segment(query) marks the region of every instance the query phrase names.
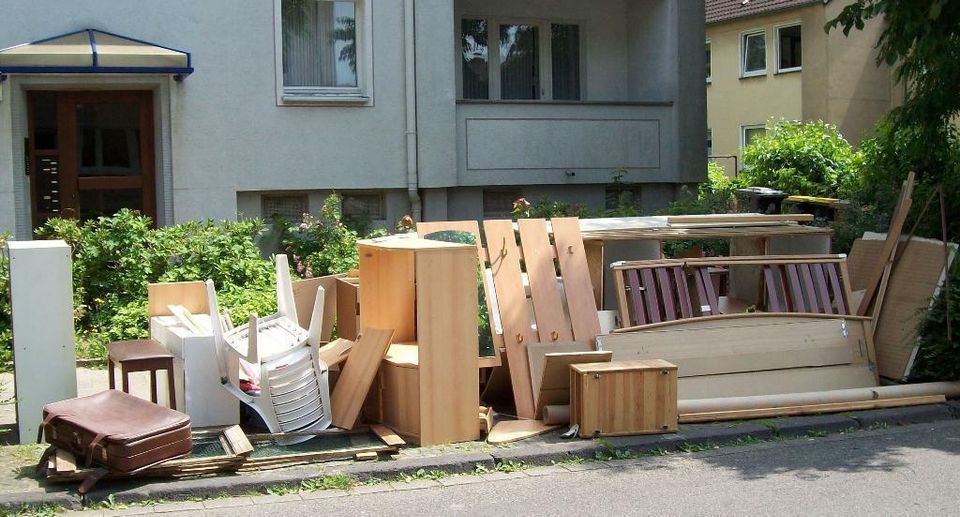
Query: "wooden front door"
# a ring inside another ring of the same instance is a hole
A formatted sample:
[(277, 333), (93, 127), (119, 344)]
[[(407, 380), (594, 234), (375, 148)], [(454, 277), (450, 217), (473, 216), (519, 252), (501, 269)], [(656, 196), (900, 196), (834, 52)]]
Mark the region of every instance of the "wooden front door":
[(82, 220), (111, 215), (123, 208), (135, 209), (155, 219), (156, 213), (154, 167), (153, 105), (151, 92), (140, 91), (61, 92), (35, 91), (28, 94), (29, 111), (28, 172), (30, 176), (33, 224), (35, 228), (53, 217), (78, 218)]

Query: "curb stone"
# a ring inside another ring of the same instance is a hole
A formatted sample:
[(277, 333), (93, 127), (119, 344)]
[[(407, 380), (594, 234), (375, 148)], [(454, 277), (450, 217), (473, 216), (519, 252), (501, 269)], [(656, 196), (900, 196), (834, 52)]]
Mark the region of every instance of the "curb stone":
[[(204, 507), (201, 503), (183, 501), (192, 498), (225, 495), (247, 496), (252, 492), (264, 493), (266, 487), (281, 485), (299, 485), (304, 479), (316, 479), (332, 474), (346, 474), (362, 481), (372, 478), (389, 479), (401, 473), (412, 474), (420, 469), (439, 470), (452, 474), (473, 472), (477, 463), (493, 471), (497, 462), (506, 460), (522, 462), (528, 465), (544, 465), (577, 457), (592, 460), (597, 453), (606, 453), (609, 449), (648, 452), (656, 449), (673, 450), (684, 444), (730, 444), (749, 436), (765, 440), (778, 435), (789, 437), (801, 437), (810, 432), (836, 433), (853, 429), (869, 429), (878, 425), (905, 425), (960, 420), (960, 401), (952, 401), (945, 404), (871, 410), (845, 414), (786, 417), (770, 420), (764, 423), (746, 422), (683, 425), (679, 433), (667, 435), (642, 435), (605, 438), (603, 442), (591, 440), (556, 441), (551, 443), (535, 442), (502, 449), (496, 448), (488, 454), (476, 452), (405, 458), (399, 460), (352, 464), (324, 470), (321, 466), (247, 475), (223, 475), (218, 477), (117, 483), (106, 489), (95, 490), (85, 497), (88, 502), (102, 501), (112, 494), (116, 502), (127, 503), (148, 500), (165, 500), (171, 502), (156, 508), (162, 512), (171, 508)], [(53, 505), (71, 509), (82, 509), (82, 499), (73, 491), (45, 492), (34, 491), (0, 495), (0, 511), (25, 506)], [(432, 487), (479, 482), (501, 476), (456, 476), (430, 482)], [(345, 496), (351, 493), (341, 489), (301, 493), (303, 500)], [(399, 483), (391, 489), (400, 489), (406, 483)]]

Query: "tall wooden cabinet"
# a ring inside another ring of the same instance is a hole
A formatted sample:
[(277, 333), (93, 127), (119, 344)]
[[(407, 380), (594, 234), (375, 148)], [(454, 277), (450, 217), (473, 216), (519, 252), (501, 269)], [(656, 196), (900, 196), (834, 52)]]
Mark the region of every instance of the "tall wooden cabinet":
[(382, 365), (365, 409), (368, 418), (383, 422), (405, 437), (422, 445), (433, 445), (479, 439), (478, 412), (479, 401), (477, 309), (478, 299), (477, 251), (475, 246), (417, 239), (362, 240), (359, 244), (360, 264), (360, 312), (365, 326), (395, 329), (394, 341)]

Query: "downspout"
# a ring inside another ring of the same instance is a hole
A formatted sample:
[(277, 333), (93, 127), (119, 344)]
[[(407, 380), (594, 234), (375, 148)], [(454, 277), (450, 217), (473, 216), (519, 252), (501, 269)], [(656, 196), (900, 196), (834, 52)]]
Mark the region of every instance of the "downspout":
[(408, 196), (414, 221), (420, 221), (422, 217), (421, 199), (419, 193), (418, 148), (417, 120), (415, 34), (415, 17), (414, 0), (404, 0), (404, 28), (405, 112), (406, 117), (405, 126), (407, 186)]

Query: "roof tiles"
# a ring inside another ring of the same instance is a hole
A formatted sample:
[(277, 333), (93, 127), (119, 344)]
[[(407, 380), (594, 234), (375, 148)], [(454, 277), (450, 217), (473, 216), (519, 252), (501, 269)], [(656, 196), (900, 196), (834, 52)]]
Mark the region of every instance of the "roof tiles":
[(706, 23), (709, 24), (762, 14), (778, 10), (795, 8), (814, 3), (825, 3), (830, 0), (705, 0)]

